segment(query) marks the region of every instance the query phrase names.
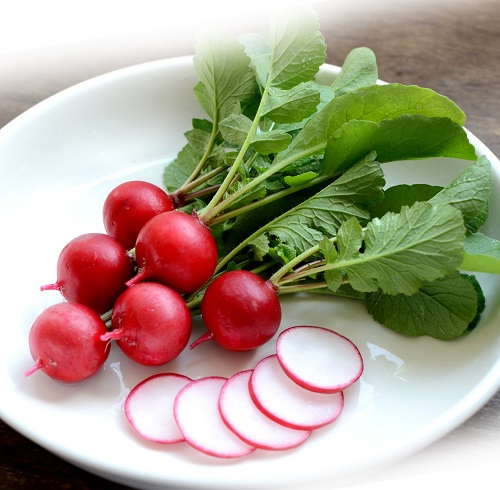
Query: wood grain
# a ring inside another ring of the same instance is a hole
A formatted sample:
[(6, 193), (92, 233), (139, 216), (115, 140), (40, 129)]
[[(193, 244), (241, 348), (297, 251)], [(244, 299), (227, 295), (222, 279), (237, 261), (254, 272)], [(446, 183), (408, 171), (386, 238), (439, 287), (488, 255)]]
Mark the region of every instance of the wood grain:
[[(376, 53), (380, 79), (429, 87), (453, 99), (467, 113), (466, 127), (484, 142), (496, 155), (500, 155), (500, 4), (497, 0), (442, 0), (415, 2), (390, 0), (385, 2), (334, 2), (319, 2), (316, 7), (320, 16), (321, 28), (328, 45), (328, 62), (339, 65), (350, 50), (359, 46), (368, 46)], [(173, 45), (165, 40), (165, 33), (150, 33), (137, 43), (138, 37), (90, 41), (69, 47), (40, 48), (34, 52), (0, 56), (0, 128), (38, 102), (67, 87), (102, 73), (133, 64), (176, 55), (193, 53), (193, 37), (188, 34)], [(127, 488), (112, 483), (79, 469), (48, 452), (0, 421), (0, 489), (93, 489), (103, 487), (110, 489)], [(500, 441), (500, 392), (483, 409), (444, 439), (440, 444), (461, 444), (465, 447), (489, 440)]]

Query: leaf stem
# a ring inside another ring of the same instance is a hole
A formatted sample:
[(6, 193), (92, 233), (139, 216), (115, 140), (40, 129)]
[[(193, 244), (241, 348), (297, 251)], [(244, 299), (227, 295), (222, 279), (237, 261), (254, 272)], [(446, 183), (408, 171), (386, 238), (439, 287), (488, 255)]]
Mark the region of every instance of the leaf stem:
[(180, 193), (185, 194), (198, 187), (218, 174), (226, 168), (226, 165), (221, 165), (205, 174), (201, 175), (197, 178), (188, 182), (187, 180), (175, 193)]
[[(208, 224), (211, 226), (228, 220), (280, 199), (294, 193), (313, 186), (320, 183), (333, 178), (333, 175), (326, 175), (322, 176), (319, 176), (302, 184), (287, 188), (264, 197), (263, 198), (228, 212), (220, 214), (211, 220)], [(248, 186), (244, 187), (248, 190)]]
[(187, 203), (199, 198), (209, 195), (213, 194), (220, 186), (220, 184), (216, 185), (215, 185), (201, 189), (200, 190), (191, 192), (185, 195), (185, 203)]
[[(281, 279), (291, 270), (312, 255), (320, 250), (319, 244), (306, 250), (302, 253), (298, 255), (280, 268), (269, 278), (270, 282), (279, 287)], [(281, 284), (282, 284), (286, 281), (282, 281)], [(304, 275), (310, 275), (310, 273)]]
[(278, 287), (278, 294), (290, 294), (303, 292), (314, 291), (312, 290), (327, 288), (327, 283), (323, 281), (319, 282), (300, 284), (299, 285), (281, 286)]
[(264, 103), (270, 86), (266, 85), (259, 105), (250, 129), (240, 150), (235, 160), (229, 170), (224, 180), (219, 189), (212, 199), (207, 205), (199, 214), (200, 219), (208, 224), (218, 213), (228, 205), (221, 206), (225, 201), (229, 201), (230, 197), (221, 203), (223, 197), (234, 177), (238, 171), (239, 167), (243, 160), (245, 155), (249, 148), (253, 137), (259, 125), (264, 104)]
[(205, 165), (213, 149), (218, 131), (218, 126), (217, 115), (216, 115), (213, 122), (213, 125), (209, 143), (203, 155), (197, 165), (188, 178), (181, 187), (180, 190), (184, 192), (187, 191), (185, 187), (196, 179)]
[[(216, 216), (238, 199), (244, 194), (252, 189), (265, 180), (295, 161), (313, 154), (320, 150), (324, 149), (324, 145), (317, 145), (317, 147), (308, 147), (301, 152), (294, 152), (291, 157), (286, 157), (279, 161), (279, 163), (274, 164), (267, 170), (247, 183), (246, 185), (235, 192), (218, 204), (213, 206), (209, 216), (205, 216), (204, 221), (206, 224), (211, 225)], [(311, 185), (312, 180), (307, 183)]]

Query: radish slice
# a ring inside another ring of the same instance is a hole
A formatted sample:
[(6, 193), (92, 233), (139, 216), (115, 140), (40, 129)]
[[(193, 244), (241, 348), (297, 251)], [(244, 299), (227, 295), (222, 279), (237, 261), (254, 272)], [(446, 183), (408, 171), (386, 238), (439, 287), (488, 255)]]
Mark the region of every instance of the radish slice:
[(300, 386), (287, 376), (281, 367), (276, 354), (263, 359), (256, 365), (250, 378), (249, 387), (253, 401), (268, 417), (288, 427), (299, 429), (312, 429), (321, 427), (335, 420), (341, 413), (344, 403), (343, 392), (338, 392), (330, 394), (312, 392)]
[(218, 401), (221, 389), (228, 378), (216, 377), (205, 377), (191, 382), (178, 393), (174, 403), (174, 415), (181, 431), (185, 438), (186, 442), (195, 448), (209, 455), (225, 458), (232, 458), (244, 456), (255, 450), (255, 446), (250, 445), (242, 440), (226, 426), (221, 417), (218, 407)]
[(223, 385), (219, 399), (219, 409), (223, 420), (239, 437), (247, 443), (262, 449), (277, 450), (289, 449), (297, 446), (304, 442), (309, 436), (312, 431), (293, 429), (280, 424), (266, 416), (255, 404), (251, 398), (248, 383), (253, 370), (247, 370), (235, 374)]
[(151, 441), (167, 444), (181, 442), (184, 438), (178, 427), (174, 417), (173, 410), (174, 401), (179, 391), (192, 380), (188, 377), (174, 373), (164, 373), (151, 376), (139, 383), (129, 394), (125, 402), (125, 416), (135, 430), (143, 437)]
[(284, 330), (277, 339), (276, 352), (279, 361), (286, 374), (302, 387), (319, 393), (332, 393), (343, 390), (355, 382), (361, 375), (363, 371), (363, 360), (358, 348), (347, 338), (331, 330), (322, 327), (306, 326), (296, 326)]

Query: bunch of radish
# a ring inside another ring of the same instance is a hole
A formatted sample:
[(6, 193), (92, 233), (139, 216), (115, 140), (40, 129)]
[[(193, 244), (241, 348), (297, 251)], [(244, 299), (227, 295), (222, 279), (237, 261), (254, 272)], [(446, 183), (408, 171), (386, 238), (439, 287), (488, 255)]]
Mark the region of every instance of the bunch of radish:
[[(108, 358), (111, 340), (133, 361), (146, 366), (162, 366), (177, 357), (188, 345), (192, 329), (191, 310), (186, 299), (191, 293), (202, 291), (201, 316), (208, 330), (189, 346), (190, 350), (211, 339), (230, 351), (246, 351), (258, 348), (276, 335), (281, 321), (281, 309), (275, 286), (247, 269), (215, 274), (218, 258), (216, 244), (210, 230), (196, 214), (188, 214), (175, 208), (175, 201), (161, 189), (147, 182), (133, 181), (120, 185), (110, 193), (104, 203), (103, 216), (106, 233), (89, 233), (70, 240), (58, 257), (56, 283), (42, 286), (41, 291), (58, 289), (66, 301), (51, 306), (41, 313), (30, 329), (29, 346), (35, 364), (25, 372), (27, 377), (39, 369), (54, 379), (65, 382), (81, 382), (97, 372)], [(357, 348), (350, 340), (328, 329), (302, 326), (286, 329), (277, 337), (276, 354), (261, 359), (254, 368), (236, 373), (229, 378), (209, 376), (194, 380), (177, 372), (150, 376), (131, 391), (125, 405), (126, 416), (138, 433), (150, 440), (162, 443), (184, 442), (208, 454), (221, 457), (240, 457), (258, 448), (273, 450), (292, 448), (304, 442), (313, 430), (337, 420), (344, 406), (343, 390), (360, 378), (364, 363)]]
[(126, 418), (141, 437), (159, 443), (170, 444), (184, 441), (201, 452), (217, 457), (234, 458), (248, 455), (256, 449), (283, 450), (295, 447), (306, 441), (313, 430), (330, 424), (338, 418), (344, 406), (344, 390), (358, 380), (363, 370), (363, 360), (357, 347), (347, 338), (329, 329), (312, 326), (297, 326), (286, 329), (279, 334), (276, 344), (276, 353), (260, 360), (253, 369), (237, 372), (229, 378), (209, 376), (194, 380), (177, 373), (156, 374), (142, 381), (129, 393), (125, 405)]
[(281, 319), (281, 310), (277, 295), (271, 284), (252, 272), (241, 270), (224, 273), (214, 278), (218, 256), (216, 243), (210, 230), (196, 214), (188, 214), (176, 208), (176, 200), (160, 188), (145, 181), (131, 181), (119, 185), (109, 193), (103, 205), (103, 220), (106, 233), (90, 233), (74, 238), (61, 251), (57, 264), (57, 279), (55, 283), (42, 286), (41, 290), (58, 290), (67, 302), (54, 305), (36, 319), (29, 336), (30, 351), (35, 363), (25, 374), (29, 375), (40, 369), (56, 380), (70, 382), (83, 381), (99, 370), (109, 354), (109, 343), (114, 340), (129, 358), (143, 365), (154, 366), (165, 364), (179, 355), (187, 345), (192, 329), (191, 312), (186, 302), (186, 295), (206, 288), (200, 310), (209, 331), (192, 344), (191, 348), (206, 340), (213, 339), (227, 349), (237, 351), (253, 349), (268, 341), (277, 332)]

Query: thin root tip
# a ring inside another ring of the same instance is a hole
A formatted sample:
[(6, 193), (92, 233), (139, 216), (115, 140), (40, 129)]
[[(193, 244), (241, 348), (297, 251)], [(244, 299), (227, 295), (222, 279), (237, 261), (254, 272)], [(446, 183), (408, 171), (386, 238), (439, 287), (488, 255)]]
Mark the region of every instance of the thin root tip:
[(140, 269), (138, 273), (124, 284), (128, 287), (130, 287), (146, 279), (146, 275), (147, 275), (144, 269)]
[(56, 283), (44, 285), (40, 286), (40, 291), (53, 290), (60, 290), (61, 286), (60, 282), (56, 282)]
[(120, 329), (116, 329), (103, 334), (100, 336), (100, 340), (103, 341), (117, 340), (121, 338), (122, 336), (122, 332)]
[(29, 377), (32, 374), (40, 369), (41, 369), (42, 365), (41, 361), (39, 359), (32, 367), (27, 370), (24, 374), (25, 377)]
[(198, 346), (198, 345), (202, 343), (213, 339), (213, 335), (212, 332), (208, 331), (206, 333), (192, 343), (190, 344), (189, 349), (191, 350)]

